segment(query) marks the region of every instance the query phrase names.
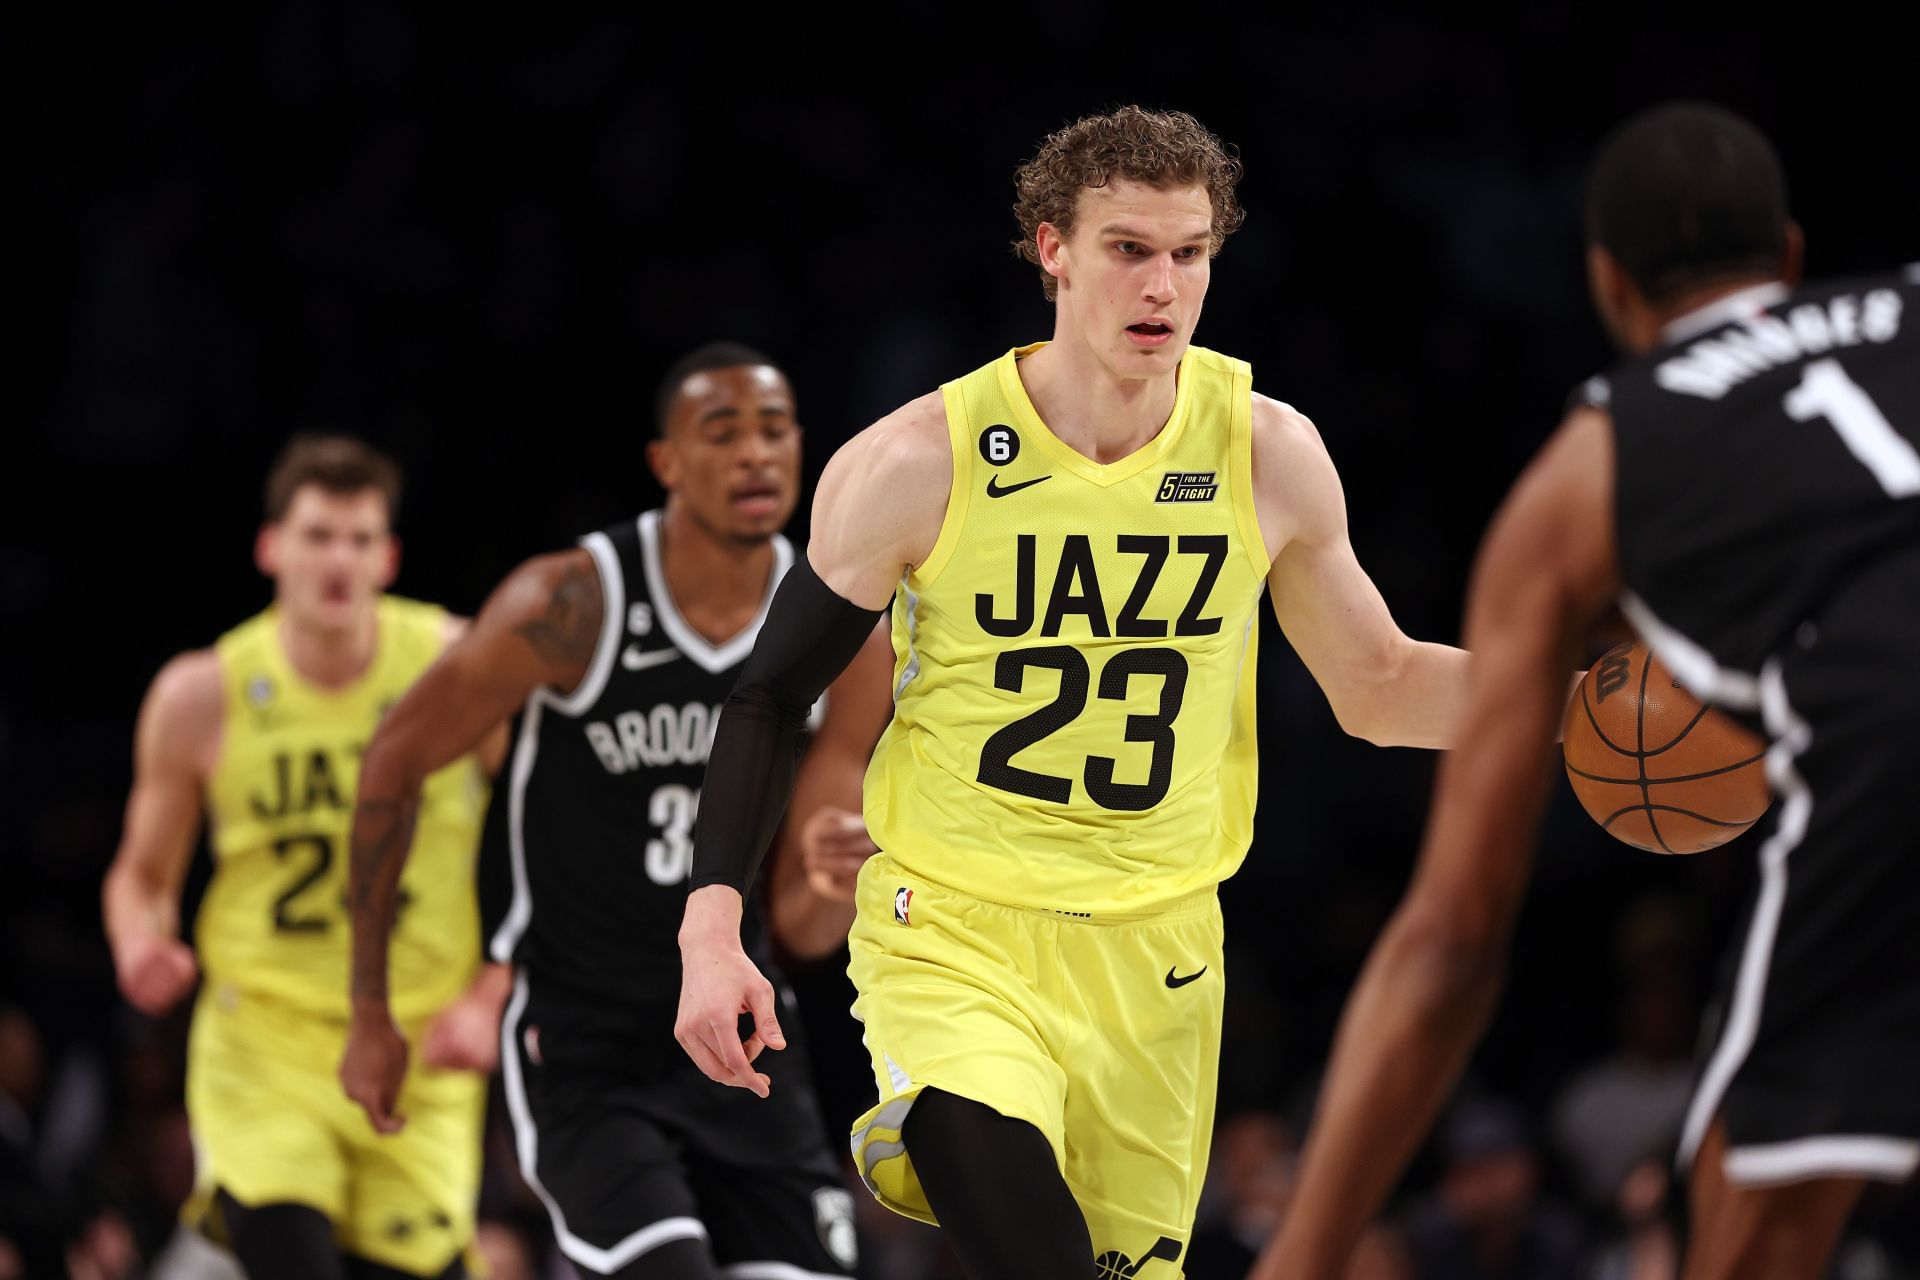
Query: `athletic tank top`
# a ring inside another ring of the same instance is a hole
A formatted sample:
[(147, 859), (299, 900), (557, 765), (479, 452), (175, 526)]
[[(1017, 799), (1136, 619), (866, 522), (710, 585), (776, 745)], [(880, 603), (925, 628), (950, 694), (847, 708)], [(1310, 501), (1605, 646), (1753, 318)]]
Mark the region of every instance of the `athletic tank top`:
[(1124, 460), (1099, 465), (1058, 440), (1036, 414), (1016, 367), (1038, 344), (1014, 351), (942, 389), (955, 470), (944, 522), (925, 563), (905, 575), (893, 606), (896, 711), (865, 776), (865, 818), (878, 845), (915, 874), (991, 901), (1071, 912), (1145, 911), (1233, 874), (1249, 843), (1257, 783), (1254, 707), (1255, 613), (1269, 566), (1255, 518), (1251, 482), (1251, 383), (1249, 365), (1193, 346), (1181, 361), (1174, 411), (1158, 436)]
[[(483, 838), (483, 868), (491, 881), (509, 877), (511, 900), (499, 921), (489, 920), (491, 957), (528, 971), (541, 990), (670, 1016), (679, 998), (681, 971), (677, 934), (685, 907), (702, 783), (719, 713), (750, 655), (776, 588), (795, 557), (785, 537), (772, 537), (773, 562), (758, 612), (741, 632), (723, 642), (708, 641), (684, 619), (667, 586), (661, 512), (652, 511), (583, 538), (599, 577), (603, 603), (602, 632), (582, 683), (570, 693), (541, 688), (529, 698), (518, 721), (514, 749)], [(743, 947), (766, 967), (766, 932), (756, 902), (742, 916)]]
[(1723, 670), (1754, 676), (1852, 577), (1887, 556), (1920, 550), (1920, 314), (1920, 265), (1905, 270), (1788, 289), (1779, 283), (1743, 290), (1674, 323), (1659, 349), (1625, 361), (1580, 394), (1611, 413), (1615, 443), (1617, 543), (1628, 617), (1696, 691), (1710, 689), (1700, 663), (1680, 655), (1697, 649)]
[[(217, 641), (224, 691), (224, 725), (219, 759), (206, 787), (215, 871), (196, 923), (196, 944), (209, 981), (269, 997), (320, 1015), (345, 1018), (349, 1010), (350, 924), (345, 907), (350, 828), (361, 756), (381, 717), (445, 647), (445, 613), (440, 607), (388, 596), (378, 604), (378, 642), (370, 668), (350, 686), (331, 690), (309, 682), (292, 667), (280, 639), (277, 610), (270, 608)], [(403, 1020), (432, 1014), (466, 988), (480, 960), (473, 863), (488, 792), (487, 780), (471, 755), (429, 776), (423, 791), (413, 845), (402, 879), (390, 956), (390, 992), (395, 1016)]]

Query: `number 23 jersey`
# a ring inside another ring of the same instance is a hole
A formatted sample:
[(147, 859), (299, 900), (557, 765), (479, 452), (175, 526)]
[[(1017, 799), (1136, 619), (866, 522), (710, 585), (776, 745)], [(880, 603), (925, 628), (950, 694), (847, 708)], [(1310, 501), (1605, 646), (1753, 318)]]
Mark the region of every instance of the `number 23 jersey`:
[[(344, 1019), (348, 1011), (350, 929), (345, 907), (349, 837), (361, 756), (381, 717), (446, 646), (446, 614), (440, 607), (387, 595), (379, 603), (375, 657), (361, 678), (336, 690), (313, 685), (293, 668), (280, 641), (277, 611), (271, 608), (222, 636), (216, 645), (222, 670), (224, 711), (220, 757), (206, 785), (215, 873), (196, 921), (196, 942), (211, 983), (266, 996), (310, 1013)], [(469, 755), (430, 776), (424, 787), (411, 851), (401, 884), (391, 954), (391, 994), (396, 1016), (406, 1020), (435, 1012), (464, 990), (479, 962), (479, 928), (472, 870), (489, 788), (477, 760)]]
[(1173, 413), (1156, 438), (1121, 461), (1100, 465), (1057, 440), (1030, 404), (1016, 364), (1040, 344), (1013, 351), (943, 389), (955, 473), (941, 532), (924, 562), (906, 574), (893, 604), (896, 711), (866, 774), (865, 811), (877, 845), (913, 873), (992, 902), (1094, 914), (1145, 911), (1232, 875), (1249, 843), (1257, 784), (1254, 702), (1256, 611), (1269, 566), (1254, 514), (1251, 479), (1251, 375), (1247, 364), (1194, 346), (1182, 358)]

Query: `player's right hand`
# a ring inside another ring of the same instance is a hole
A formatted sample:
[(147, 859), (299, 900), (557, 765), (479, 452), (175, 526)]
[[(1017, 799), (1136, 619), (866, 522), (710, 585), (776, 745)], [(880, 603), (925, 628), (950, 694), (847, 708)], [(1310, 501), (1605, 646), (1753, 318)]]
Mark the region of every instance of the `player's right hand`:
[(114, 959), (119, 990), (128, 1001), (143, 1012), (155, 1016), (163, 1015), (190, 992), (198, 978), (197, 966), (192, 949), (178, 938), (149, 932), (133, 938), (114, 950)]
[[(745, 954), (739, 942), (736, 907), (732, 930), (681, 930), (683, 970), (682, 989), (674, 1037), (704, 1073), (717, 1082), (748, 1089), (764, 1099), (770, 1092), (770, 1077), (753, 1070), (752, 1064), (764, 1048), (785, 1049), (786, 1042), (775, 1013), (776, 998), (772, 985)], [(741, 1014), (752, 1014), (755, 1032), (743, 1043), (737, 1029)], [(691, 923), (698, 909), (692, 903), (702, 894), (733, 891), (707, 887), (690, 897), (688, 918)]]
[(818, 895), (833, 901), (851, 902), (855, 900), (859, 872), (862, 866), (878, 849), (870, 836), (860, 813), (824, 805), (810, 815), (801, 828), (799, 842), (808, 886)]
[(403, 1126), (406, 1118), (396, 1110), (406, 1072), (409, 1052), (406, 1039), (388, 1014), (356, 1009), (350, 1025), (346, 1049), (339, 1067), (339, 1077), (347, 1096), (364, 1108), (375, 1131), (384, 1134), (397, 1133)]

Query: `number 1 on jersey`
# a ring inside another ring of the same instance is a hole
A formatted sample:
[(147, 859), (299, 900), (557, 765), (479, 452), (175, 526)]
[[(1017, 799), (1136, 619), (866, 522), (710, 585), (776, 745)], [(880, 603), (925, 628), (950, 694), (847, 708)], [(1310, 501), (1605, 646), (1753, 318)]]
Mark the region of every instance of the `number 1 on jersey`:
[(1825, 418), (1848, 449), (1875, 477), (1885, 491), (1895, 499), (1920, 495), (1920, 451), (1894, 428), (1865, 390), (1850, 378), (1836, 359), (1826, 358), (1807, 364), (1801, 383), (1783, 399), (1785, 410), (1794, 420), (1804, 422)]

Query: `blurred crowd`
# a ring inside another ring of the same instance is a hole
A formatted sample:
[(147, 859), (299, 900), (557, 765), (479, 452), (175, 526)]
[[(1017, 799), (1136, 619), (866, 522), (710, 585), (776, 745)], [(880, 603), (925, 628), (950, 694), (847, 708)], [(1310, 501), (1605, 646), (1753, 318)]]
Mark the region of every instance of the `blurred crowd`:
[[(1624, 914), (1606, 961), (1617, 993), (1607, 1051), (1546, 1084), (1539, 1107), (1469, 1081), (1389, 1214), (1371, 1229), (1351, 1264), (1350, 1280), (1673, 1280), (1682, 1246), (1684, 1185), (1677, 1184), (1670, 1159), (1691, 1084), (1700, 945), (1694, 913), (1678, 899), (1649, 896)], [(122, 1008), (102, 1021), (103, 1034), (64, 1037), (29, 1011), (40, 1002), (15, 970), (14, 991), (0, 1008), (0, 1280), (64, 1276), (74, 1280), (238, 1280), (230, 1260), (176, 1222), (193, 1180), (193, 1151), (181, 1097), (186, 1011), (153, 1022)], [(1271, 1106), (1227, 1106), (1216, 1131), (1206, 1193), (1186, 1264), (1189, 1280), (1239, 1280), (1287, 1210), (1314, 1091), (1310, 1075)], [(573, 1274), (554, 1249), (544, 1210), (519, 1178), (503, 1110), (496, 1099), (488, 1142), (478, 1249), (495, 1280), (567, 1280)], [(1912, 1280), (1920, 1274), (1920, 1200), (1911, 1189), (1874, 1188), (1834, 1263), (1833, 1280)], [(882, 1210), (862, 1192), (856, 1196), (865, 1280), (959, 1280), (936, 1231)], [(859, 1048), (840, 1008), (822, 1007), (840, 977), (819, 970), (799, 975), (801, 991), (815, 993), (807, 1021), (827, 1034), (819, 1073), (838, 1072), (841, 1088), (821, 1091), (830, 1115), (858, 1105), (864, 1082), (848, 1084), (844, 1073)], [(74, 959), (98, 943), (76, 935), (65, 940)], [(57, 989), (57, 971), (38, 973)]]
[[(39, 119), (15, 158), (30, 232), (15, 284), (29, 314), (9, 469), (61, 503), (60, 519), (32, 517), (27, 493), (0, 507), (0, 1024), (0, 1277), (219, 1276), (221, 1262), (175, 1228), (194, 1162), (180, 1097), (186, 1015), (148, 1022), (118, 1002), (98, 919), (98, 886), (117, 837), (139, 692), (168, 655), (209, 641), (265, 599), (248, 560), (264, 463), (294, 429), (350, 429), (397, 453), (411, 470), (401, 591), (470, 612), (508, 566), (657, 499), (639, 459), (650, 386), (676, 356), (713, 337), (753, 342), (789, 368), (807, 427), (808, 475), (859, 425), (1047, 328), (1031, 272), (1011, 261), (1010, 172), (1044, 131), (1089, 109), (1136, 98), (1189, 109), (1242, 150), (1249, 221), (1218, 261), (1200, 341), (1252, 360), (1259, 386), (1316, 420), (1346, 484), (1356, 550), (1410, 635), (1452, 640), (1472, 548), (1499, 493), (1558, 416), (1564, 394), (1611, 358), (1582, 300), (1577, 178), (1600, 131), (1631, 109), (1676, 93), (1715, 97), (1750, 114), (1780, 142), (1816, 277), (1920, 258), (1920, 167), (1890, 157), (1879, 123), (1912, 118), (1896, 41), (1823, 60), (1817, 32), (1753, 22), (1688, 31), (1667, 5), (1529, 9), (1501, 30), (1449, 23), (1429, 6), (1377, 3), (1355, 31), (1245, 24), (1189, 59), (1085, 4), (1021, 29), (909, 7), (867, 34), (919, 52), (847, 75), (838, 23), (802, 22), (761, 76), (705, 15), (631, 6), (564, 28), (463, 18), (455, 29), (400, 6), (273, 0), (221, 21), (165, 4), (128, 11), (104, 40), (83, 11), (43, 6), (22, 19)], [(1751, 875), (1751, 840), (1687, 860), (1652, 858), (1610, 841), (1562, 794), (1551, 812), (1502, 1007), (1452, 1112), (1354, 1263), (1353, 1280), (1659, 1279), (1673, 1275), (1684, 1198), (1668, 1163), (1707, 994)], [(1197, 1280), (1238, 1276), (1285, 1211), (1319, 1073), (1345, 993), (1406, 878), (1424, 814), (1431, 760), (1346, 739), (1268, 618), (1260, 677), (1262, 790), (1254, 850), (1225, 892), (1229, 1002), (1211, 1180), (1187, 1272)], [(479, 1245), (499, 1280), (566, 1275), (495, 1117)], [(872, 1092), (842, 976), (830, 961), (796, 976), (830, 1126), (864, 1109)], [(1872, 1193), (1835, 1265), (1838, 1280), (1920, 1277), (1920, 1201), (1911, 1189)], [(935, 1233), (879, 1211), (860, 1193), (864, 1276), (877, 1280), (953, 1276)], [(1826, 65), (1847, 68), (1844, 94), (1820, 80)]]

